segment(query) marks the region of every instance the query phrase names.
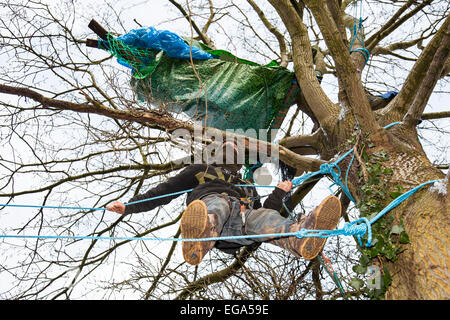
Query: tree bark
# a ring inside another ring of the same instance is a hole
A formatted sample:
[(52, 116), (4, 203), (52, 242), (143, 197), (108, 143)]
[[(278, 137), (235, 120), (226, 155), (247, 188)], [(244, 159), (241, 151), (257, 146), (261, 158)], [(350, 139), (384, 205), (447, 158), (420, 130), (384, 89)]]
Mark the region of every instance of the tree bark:
[[(409, 299), (450, 299), (450, 291), (448, 266), (450, 262), (447, 246), (449, 238), (449, 191), (448, 178), (430, 162), (420, 144), (415, 129), (411, 129), (404, 125), (400, 125), (387, 130), (386, 134), (387, 138), (379, 142), (377, 146), (371, 153), (382, 150), (387, 152), (390, 159), (383, 164), (383, 168), (390, 168), (394, 171), (386, 183), (387, 193), (383, 206), (387, 206), (392, 200), (389, 196), (390, 192), (396, 190), (396, 186), (400, 185), (404, 187), (405, 192), (425, 182), (440, 179), (442, 185), (439, 189), (431, 185), (425, 186), (400, 205), (385, 215), (381, 220), (387, 221), (389, 216), (393, 216), (393, 221), (384, 228), (383, 232), (390, 231), (393, 225), (403, 225), (405, 231), (409, 238), (409, 244), (396, 244), (399, 254), (395, 262), (385, 257), (377, 258), (389, 271), (392, 282), (385, 295), (386, 299), (400, 300)], [(352, 190), (361, 190), (364, 185), (358, 184)], [(353, 178), (352, 183), (357, 180)]]
[(401, 207), (397, 209), (396, 216), (403, 219), (405, 230), (409, 236), (410, 244), (405, 245), (405, 251), (401, 253), (397, 261), (387, 264), (392, 277), (392, 283), (386, 294), (386, 299), (396, 300), (403, 299), (411, 299), (416, 300), (420, 299), (433, 300), (439, 299), (446, 300), (450, 298), (450, 291), (448, 266), (450, 262), (448, 253), (449, 229), (449, 199), (448, 194), (450, 190), (447, 184), (447, 194), (441, 194), (428, 188), (420, 191)]

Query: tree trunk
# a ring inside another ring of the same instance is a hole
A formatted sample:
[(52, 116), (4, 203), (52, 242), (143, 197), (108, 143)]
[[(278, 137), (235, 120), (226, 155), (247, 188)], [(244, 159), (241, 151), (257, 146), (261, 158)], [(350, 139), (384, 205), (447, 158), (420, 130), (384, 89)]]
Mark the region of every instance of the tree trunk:
[[(400, 188), (405, 192), (425, 182), (440, 179), (438, 183), (425, 186), (380, 219), (378, 223), (385, 223), (382, 230), (377, 230), (373, 224), (374, 237), (387, 234), (389, 240), (396, 249), (395, 258), (380, 255), (373, 260), (382, 268), (387, 267), (392, 283), (388, 287), (385, 295), (386, 299), (402, 300), (407, 299), (450, 299), (450, 291), (448, 266), (450, 262), (447, 248), (449, 229), (449, 199), (448, 194), (450, 190), (447, 179), (441, 171), (435, 168), (426, 156), (418, 139), (415, 128), (407, 128), (405, 124), (389, 129), (373, 138), (377, 147), (367, 150), (370, 156), (384, 150), (386, 158), (379, 161), (386, 170), (378, 176), (378, 186), (385, 191), (381, 204), (383, 208), (393, 200), (391, 194)], [(399, 231), (391, 233), (393, 226), (397, 226), (406, 233), (409, 240), (402, 244), (395, 240)], [(369, 161), (363, 165), (369, 174), (374, 171), (369, 165), (377, 165)], [(364, 185), (359, 185), (358, 190), (364, 189)], [(360, 198), (364, 201), (364, 195), (359, 194)], [(367, 199), (375, 199), (373, 195)]]
[[(386, 294), (386, 299), (450, 299), (450, 291), (448, 266), (450, 262), (448, 250), (449, 219), (448, 215), (449, 211), (448, 195), (441, 194), (428, 188), (424, 188), (415, 195), (403, 206), (397, 209), (396, 215), (401, 216), (404, 222), (405, 230), (409, 236), (410, 244), (404, 245), (405, 249), (399, 256), (398, 260), (388, 265), (392, 278), (392, 283)], [(447, 192), (450, 190), (447, 185)]]

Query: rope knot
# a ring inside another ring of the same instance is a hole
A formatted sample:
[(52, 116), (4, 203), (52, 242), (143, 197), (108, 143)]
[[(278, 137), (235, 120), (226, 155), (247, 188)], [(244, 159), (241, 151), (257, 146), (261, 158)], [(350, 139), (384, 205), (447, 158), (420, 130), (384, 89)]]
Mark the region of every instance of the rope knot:
[(309, 230), (308, 230), (304, 228), (303, 228), (299, 230), (298, 230), (295, 235), (296, 237), (300, 239), (308, 236), (309, 234)]
[(321, 165), (320, 168), (321, 173), (326, 174), (330, 174), (335, 180), (339, 178), (340, 178), (341, 172), (340, 168), (339, 167), (336, 163), (325, 163)]
[(352, 236), (356, 236), (360, 245), (362, 246), (361, 238), (366, 234), (366, 230), (368, 233), (368, 238), (367, 242), (366, 247), (370, 247), (371, 246), (372, 236), (371, 224), (369, 220), (366, 218), (362, 218), (350, 223), (346, 223), (343, 228), (343, 231), (344, 235)]
[[(352, 202), (356, 203), (356, 202), (352, 196), (346, 185), (342, 182), (341, 175), (341, 170), (338, 164), (344, 158), (354, 151), (351, 149), (335, 162), (329, 163), (325, 163), (320, 166), (320, 172), (323, 174), (329, 174), (332, 178), (334, 180), (334, 184), (332, 185), (338, 185)], [(329, 188), (331, 192), (331, 185)], [(351, 162), (350, 161), (349, 168), (351, 164)]]
[(333, 166), (332, 165), (328, 163), (325, 163), (320, 165), (320, 171), (325, 174), (329, 174), (332, 172), (332, 168)]
[(324, 174), (328, 174), (331, 175), (331, 176), (335, 182), (336, 183), (340, 185), (341, 183), (341, 171), (339, 166), (335, 163), (325, 163), (320, 166), (320, 172)]

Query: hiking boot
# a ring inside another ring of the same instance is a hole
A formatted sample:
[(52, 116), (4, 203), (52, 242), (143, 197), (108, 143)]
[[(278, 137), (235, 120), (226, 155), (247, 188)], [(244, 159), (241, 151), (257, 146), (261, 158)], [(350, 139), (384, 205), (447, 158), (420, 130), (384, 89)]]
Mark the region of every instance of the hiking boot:
[[(341, 216), (341, 204), (339, 199), (334, 196), (329, 196), (323, 200), (320, 205), (313, 210), (301, 223), (298, 229), (317, 230), (332, 230), (336, 228)], [(300, 238), (298, 251), (304, 259), (311, 260), (315, 258), (322, 250), (326, 242), (327, 238), (311, 237)]]
[[(331, 230), (335, 229), (339, 221), (341, 214), (341, 207), (340, 200), (334, 196), (329, 196), (307, 216), (303, 217), (300, 221), (290, 225), (287, 232), (291, 233), (295, 233), (302, 229), (313, 230)], [(295, 236), (291, 236), (287, 237), (283, 237), (268, 241), (285, 249), (295, 256), (310, 260), (314, 259), (322, 250), (326, 242), (326, 238), (311, 237), (299, 238)]]
[[(182, 238), (187, 239), (194, 239), (214, 237), (219, 236), (219, 233), (215, 231), (215, 215), (208, 215), (207, 207), (204, 201), (199, 200), (195, 200), (189, 204), (182, 216), (180, 225)], [(182, 250), (185, 261), (194, 266), (198, 265), (209, 250), (214, 247), (215, 241), (182, 241)]]

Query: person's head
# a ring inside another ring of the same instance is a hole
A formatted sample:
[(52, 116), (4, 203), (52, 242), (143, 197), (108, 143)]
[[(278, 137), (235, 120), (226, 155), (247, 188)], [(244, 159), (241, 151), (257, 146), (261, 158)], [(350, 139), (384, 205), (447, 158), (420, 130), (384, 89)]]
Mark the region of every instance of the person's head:
[(214, 165), (225, 168), (229, 170), (235, 174), (241, 169), (242, 165), (243, 164), (239, 164), (239, 158), (240, 152), (236, 144), (231, 141), (224, 142), (219, 149), (215, 156), (215, 160)]

